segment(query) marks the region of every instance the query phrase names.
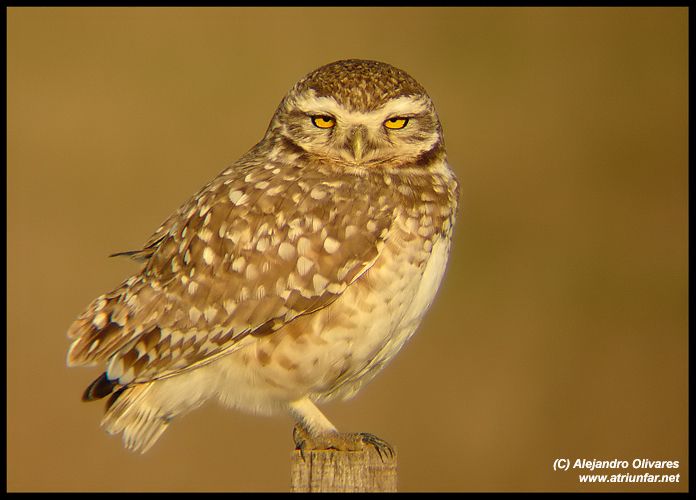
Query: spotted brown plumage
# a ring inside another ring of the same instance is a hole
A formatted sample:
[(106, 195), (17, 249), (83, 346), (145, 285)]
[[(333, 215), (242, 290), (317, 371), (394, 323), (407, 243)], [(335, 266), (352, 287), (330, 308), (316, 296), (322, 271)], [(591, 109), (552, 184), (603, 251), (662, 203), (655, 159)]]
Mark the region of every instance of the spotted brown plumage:
[[(339, 396), (350, 397), (385, 365), (413, 333), (434, 296), (444, 272), (457, 205), (458, 183), (447, 165), (440, 124), (426, 92), (408, 74), (384, 63), (350, 60), (323, 66), (298, 82), (281, 103), (262, 141), (198, 192), (165, 221), (140, 250), (124, 253), (143, 263), (141, 270), (114, 290), (93, 300), (67, 331), (73, 341), (68, 354), (69, 366), (105, 363), (105, 372), (84, 391), (86, 401), (111, 395), (103, 423), (108, 432), (123, 433), (127, 447), (147, 451), (173, 418), (215, 397), (227, 405), (258, 412), (291, 411), (310, 433), (321, 435), (336, 431), (313, 404)], [(407, 117), (404, 131), (388, 131), (381, 124), (394, 115)], [(311, 123), (315, 115), (331, 116), (334, 125), (326, 131)]]

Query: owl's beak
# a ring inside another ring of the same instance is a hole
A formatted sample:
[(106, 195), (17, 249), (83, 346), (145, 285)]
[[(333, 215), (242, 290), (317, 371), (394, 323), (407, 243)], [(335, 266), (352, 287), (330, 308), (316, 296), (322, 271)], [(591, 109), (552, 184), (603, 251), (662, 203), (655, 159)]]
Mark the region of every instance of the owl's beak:
[(348, 142), (347, 146), (356, 162), (361, 161), (364, 155), (367, 136), (367, 132), (365, 128), (360, 125), (353, 130)]

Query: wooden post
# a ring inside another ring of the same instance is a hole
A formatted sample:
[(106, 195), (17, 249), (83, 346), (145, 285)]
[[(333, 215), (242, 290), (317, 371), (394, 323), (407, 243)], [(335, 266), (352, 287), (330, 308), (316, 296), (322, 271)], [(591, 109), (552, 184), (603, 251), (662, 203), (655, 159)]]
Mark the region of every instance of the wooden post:
[(397, 461), (395, 451), (393, 457), (383, 454), (381, 457), (374, 447), (368, 446), (362, 451), (311, 450), (305, 451), (294, 450), (291, 461), (291, 492), (397, 492)]

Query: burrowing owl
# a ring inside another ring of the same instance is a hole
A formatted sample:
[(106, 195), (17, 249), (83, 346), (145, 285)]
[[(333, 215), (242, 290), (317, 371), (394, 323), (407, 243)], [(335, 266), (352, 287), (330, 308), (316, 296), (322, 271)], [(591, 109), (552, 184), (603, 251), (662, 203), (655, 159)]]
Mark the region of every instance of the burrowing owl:
[(392, 359), (414, 332), (434, 298), (446, 268), (458, 196), (458, 182), (447, 163), (440, 122), (428, 93), (409, 74), (382, 62), (344, 59), (319, 68), (298, 81), (278, 106), (263, 140), (189, 199), (160, 226), (140, 251), (123, 252), (144, 263), (140, 271), (109, 293), (97, 297), (68, 329), (71, 344), (66, 361), (71, 366), (105, 363), (105, 372), (84, 391), (84, 401), (109, 397), (102, 425), (110, 434), (122, 433), (126, 447), (144, 452), (152, 446), (173, 419), (215, 397), (228, 406), (263, 414), (290, 411), (304, 435), (300, 443), (359, 441), (360, 437), (340, 434), (314, 404), (337, 397), (349, 399)]

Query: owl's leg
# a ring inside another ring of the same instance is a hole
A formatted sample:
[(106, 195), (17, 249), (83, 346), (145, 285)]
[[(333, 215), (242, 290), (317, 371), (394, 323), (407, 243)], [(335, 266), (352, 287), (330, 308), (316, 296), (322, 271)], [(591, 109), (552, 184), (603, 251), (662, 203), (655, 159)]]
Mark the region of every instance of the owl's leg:
[(298, 422), (298, 425), (302, 426), (310, 435), (331, 434), (337, 434), (338, 432), (336, 428), (327, 418), (307, 396), (289, 404), (291, 412)]
[(339, 433), (337, 430), (309, 398), (303, 398), (290, 404), (291, 411), (298, 421), (293, 432), (293, 436), (296, 447), (301, 452), (312, 450), (323, 450), (360, 451), (369, 446), (373, 446), (383, 461), (385, 456), (393, 458), (395, 453), (391, 445), (378, 437), (368, 433)]

